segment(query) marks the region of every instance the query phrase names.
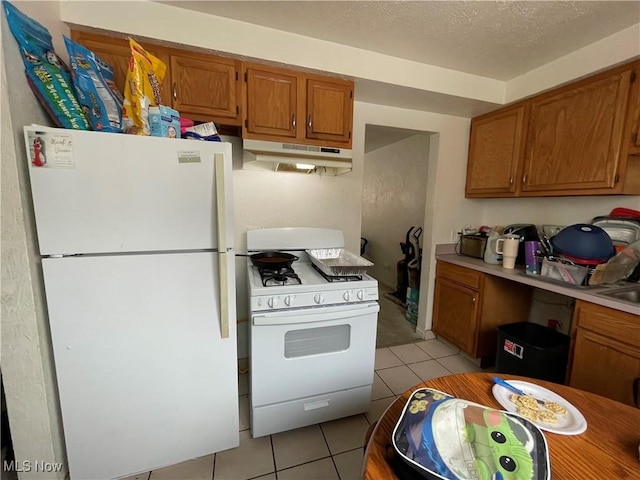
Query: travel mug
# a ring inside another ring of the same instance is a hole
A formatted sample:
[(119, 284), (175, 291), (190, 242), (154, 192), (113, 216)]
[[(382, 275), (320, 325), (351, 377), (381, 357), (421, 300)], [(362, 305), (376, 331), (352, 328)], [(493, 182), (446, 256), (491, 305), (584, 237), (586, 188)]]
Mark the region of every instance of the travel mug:
[(524, 246), (525, 254), (526, 274), (540, 274), (540, 265), (538, 264), (538, 260), (539, 242), (535, 241), (526, 241)]
[(497, 240), (496, 245), (496, 253), (503, 255), (502, 264), (503, 268), (511, 269), (515, 269), (515, 262), (518, 254), (520, 239), (520, 235), (508, 234)]

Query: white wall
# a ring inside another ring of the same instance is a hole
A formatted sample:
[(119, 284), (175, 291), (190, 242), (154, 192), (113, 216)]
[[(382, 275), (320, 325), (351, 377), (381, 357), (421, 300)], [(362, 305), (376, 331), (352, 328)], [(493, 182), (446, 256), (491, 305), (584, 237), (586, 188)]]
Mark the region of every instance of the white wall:
[(430, 137), (427, 170), (426, 196), (424, 208), (423, 235), (424, 240), (420, 295), (420, 305), (418, 317), (417, 330), (422, 333), (430, 329), (435, 265), (433, 258), (436, 243), (448, 243), (450, 231), (465, 223), (465, 219), (482, 216), (482, 207), (464, 198), (464, 190), (470, 119), (419, 111), (402, 109), (378, 105), (356, 102), (354, 113), (353, 148), (354, 159), (359, 162), (364, 156), (365, 131), (367, 124), (413, 130), (433, 133)]
[[(65, 462), (65, 456), (47, 317), (43, 297), (41, 272), (37, 251), (22, 131), (22, 125), (34, 122), (47, 124), (49, 120), (27, 85), (17, 45), (8, 28), (3, 8), (1, 40), (2, 56), (1, 68), (2, 139), (1, 174), (1, 219), (2, 245), (1, 260), (2, 316), (1, 321), (2, 343), (1, 364), (10, 426), (16, 460), (22, 461)], [(24, 12), (44, 23), (56, 39), (57, 48), (59, 52), (64, 26), (59, 20), (59, 5), (55, 2), (13, 2)], [(64, 478), (67, 470), (66, 466), (59, 473), (27, 471), (20, 474), (20, 479), (41, 478)]]
[(551, 88), (570, 82), (574, 80), (634, 59), (640, 55), (640, 23), (587, 46), (511, 80), (506, 84), (505, 103), (509, 103)]
[(477, 225), (507, 225), (511, 223), (532, 223), (538, 225), (546, 224), (561, 225), (569, 225), (577, 223), (590, 223), (594, 217), (601, 215), (608, 215), (614, 207), (625, 207), (635, 209), (640, 209), (640, 196), (635, 195), (611, 196), (605, 196), (544, 197), (540, 198), (494, 199), (480, 199), (471, 201), (482, 209), (482, 215), (476, 219), (470, 216), (468, 224)]
[(388, 286), (394, 291), (397, 286), (397, 262), (404, 257), (399, 244), (405, 241), (405, 234), (412, 226), (423, 227), (425, 212), (429, 142), (428, 133), (415, 135), (367, 153), (364, 157), (364, 166), (362, 208), (362, 236), (368, 240), (366, 255), (374, 264), (369, 273), (381, 283)]
[(101, 2), (67, 0), (62, 2), (62, 17), (65, 22), (194, 46), (246, 57), (251, 57), (306, 68), (334, 72), (342, 75), (372, 80), (378, 82), (462, 97), (473, 98), (485, 102), (502, 103), (504, 99), (504, 82), (363, 50), (221, 17), (197, 13), (167, 5), (143, 1), (127, 2), (127, 7), (123, 9), (122, 2)]
[[(234, 161), (233, 183), (235, 219), (236, 253), (246, 254), (246, 233), (248, 229), (271, 227), (316, 227), (336, 229), (343, 231), (347, 248), (355, 252), (359, 251), (360, 239), (360, 199), (362, 188), (362, 161), (355, 161), (353, 172), (335, 177), (295, 173), (242, 170), (241, 140), (233, 141)], [(247, 335), (248, 297), (246, 271), (247, 258), (236, 257), (237, 285), (238, 347), (238, 358), (247, 357), (248, 345)]]

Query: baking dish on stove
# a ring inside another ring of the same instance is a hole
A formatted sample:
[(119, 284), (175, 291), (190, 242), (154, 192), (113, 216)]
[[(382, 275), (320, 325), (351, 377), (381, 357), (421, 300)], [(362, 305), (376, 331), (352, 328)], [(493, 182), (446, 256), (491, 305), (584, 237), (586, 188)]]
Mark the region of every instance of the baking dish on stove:
[(369, 267), (373, 266), (373, 263), (357, 255), (342, 248), (328, 248), (326, 249), (310, 249), (306, 251), (312, 263), (325, 274), (329, 276), (352, 276), (364, 274)]

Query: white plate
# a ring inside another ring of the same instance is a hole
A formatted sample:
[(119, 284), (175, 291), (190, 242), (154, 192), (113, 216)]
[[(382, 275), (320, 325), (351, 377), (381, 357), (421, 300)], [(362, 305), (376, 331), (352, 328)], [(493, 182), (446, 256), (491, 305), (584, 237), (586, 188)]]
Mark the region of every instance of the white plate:
[[(554, 424), (536, 421), (531, 421), (541, 429), (550, 432), (565, 435), (576, 435), (584, 432), (587, 427), (587, 421), (577, 408), (562, 397), (551, 391), (538, 385), (522, 381), (514, 380), (508, 380), (508, 382), (525, 393), (531, 395), (540, 400), (556, 402), (567, 409), (567, 415), (557, 415), (560, 423)], [(510, 390), (497, 384), (493, 384), (492, 392), (497, 401), (508, 411), (513, 413), (517, 413), (515, 404), (510, 401), (510, 397), (515, 393)]]

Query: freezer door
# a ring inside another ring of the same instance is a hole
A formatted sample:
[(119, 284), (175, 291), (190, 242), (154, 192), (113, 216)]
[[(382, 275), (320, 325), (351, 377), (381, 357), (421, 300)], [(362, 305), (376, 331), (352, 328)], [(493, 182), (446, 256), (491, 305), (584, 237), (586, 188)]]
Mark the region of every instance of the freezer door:
[[(218, 291), (218, 254), (198, 252), (191, 253), (55, 258), (43, 259), (46, 294), (65, 438), (71, 479), (108, 479), (147, 471), (238, 446), (239, 442), (238, 387), (235, 320), (230, 323), (228, 339), (221, 339), (220, 298)], [(235, 297), (231, 294), (229, 305), (231, 318), (235, 319)], [(233, 277), (233, 269), (226, 274)]]
[[(41, 127), (25, 127), (25, 136), (40, 253), (44, 255), (60, 254), (218, 249), (217, 175), (224, 179), (225, 236), (228, 249), (233, 247), (233, 222), (231, 176), (231, 144), (225, 143), (67, 130)], [(216, 171), (215, 164), (216, 153), (223, 160), (224, 172)]]

